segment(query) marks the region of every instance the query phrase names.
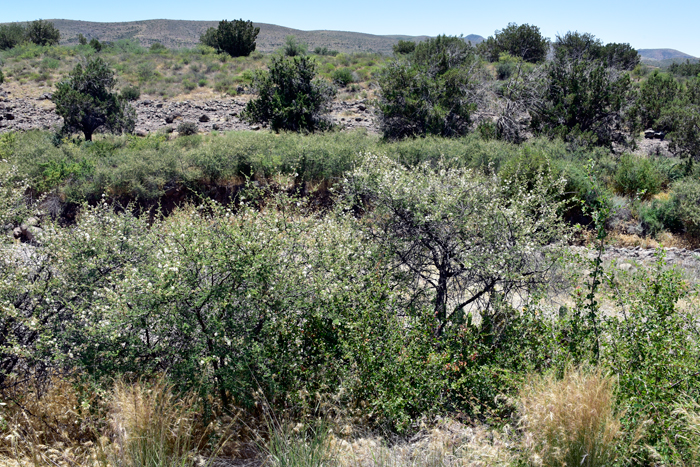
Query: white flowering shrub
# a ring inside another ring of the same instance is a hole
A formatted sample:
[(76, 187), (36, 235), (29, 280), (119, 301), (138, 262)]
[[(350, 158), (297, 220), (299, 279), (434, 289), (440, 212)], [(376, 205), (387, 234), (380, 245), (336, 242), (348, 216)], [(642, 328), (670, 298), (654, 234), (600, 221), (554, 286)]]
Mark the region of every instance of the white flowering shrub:
[(436, 164), (424, 163), (410, 170), (384, 156), (366, 154), (362, 163), (351, 175), (347, 182), (352, 196), (369, 211), (366, 220), (367, 232), (391, 258), (398, 275), (410, 284), (410, 303), (431, 303), (436, 317), (435, 333), (438, 337), (449, 323), (462, 321), (470, 310), (482, 312), (482, 318), (491, 319), (494, 302), (508, 302), (517, 294), (526, 297), (547, 284), (561, 254), (560, 246), (566, 231), (559, 214), (560, 204), (552, 194), (562, 192), (563, 181), (556, 183), (553, 189), (546, 177), (538, 177), (531, 191), (520, 185), (503, 184), (495, 177), (485, 177), (467, 169), (452, 168), (443, 160)]

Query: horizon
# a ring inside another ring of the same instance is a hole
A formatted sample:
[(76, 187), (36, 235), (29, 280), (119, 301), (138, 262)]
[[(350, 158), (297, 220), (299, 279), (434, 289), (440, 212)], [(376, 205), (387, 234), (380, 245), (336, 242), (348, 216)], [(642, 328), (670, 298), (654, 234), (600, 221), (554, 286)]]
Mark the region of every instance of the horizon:
[(179, 0), (168, 2), (158, 0), (148, 3), (125, 0), (118, 5), (108, 4), (96, 5), (86, 0), (73, 1), (68, 5), (40, 0), (35, 2), (14, 2), (4, 7), (0, 22), (24, 22), (47, 18), (106, 23), (145, 21), (161, 19), (177, 21), (218, 21), (222, 19), (243, 19), (306, 31), (343, 31), (377, 35), (435, 36), (442, 34), (458, 36), (474, 34), (487, 38), (512, 23), (538, 26), (543, 36), (552, 40), (568, 31), (590, 32), (603, 42), (628, 43), (636, 49), (674, 49), (695, 57), (700, 57), (700, 38), (695, 32), (695, 20), (700, 12), (700, 4), (677, 0), (666, 1), (662, 8), (657, 3), (646, 0), (633, 3), (627, 0), (615, 3), (593, 0), (580, 7), (574, 4), (563, 6), (550, 0), (536, 0), (527, 4), (509, 0), (497, 4), (459, 3), (448, 0), (436, 0), (429, 9), (416, 0), (391, 0), (379, 3), (362, 0), (340, 8), (329, 9), (326, 3), (314, 0), (293, 3), (271, 0), (262, 7), (257, 4), (231, 3), (220, 0), (201, 1), (194, 12), (189, 3)]

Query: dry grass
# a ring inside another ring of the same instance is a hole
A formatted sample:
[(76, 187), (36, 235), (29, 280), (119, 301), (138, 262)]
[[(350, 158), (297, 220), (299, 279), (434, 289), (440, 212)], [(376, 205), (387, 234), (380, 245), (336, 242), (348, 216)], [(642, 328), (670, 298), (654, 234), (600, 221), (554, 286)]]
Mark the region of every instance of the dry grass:
[[(175, 392), (171, 384), (161, 378), (152, 383), (139, 382), (131, 384), (121, 381), (115, 385), (110, 405), (109, 424), (112, 443), (102, 451), (104, 460), (112, 467), (169, 467), (193, 465), (198, 454), (206, 446), (211, 427), (203, 427), (196, 394), (190, 393), (182, 395)], [(214, 455), (210, 456), (211, 460), (220, 449), (215, 449)]]
[(679, 401), (673, 414), (679, 417), (681, 421), (681, 426), (679, 432), (676, 436), (683, 439), (687, 443), (689, 455), (689, 461), (687, 465), (700, 465), (700, 404), (695, 400), (690, 397), (685, 397)]
[(341, 467), (389, 467), (408, 466), (443, 467), (472, 466), (476, 467), (512, 465), (515, 459), (511, 433), (492, 430), (486, 427), (469, 427), (453, 421), (446, 420), (431, 429), (425, 429), (409, 440), (401, 440), (390, 442), (378, 437), (363, 437), (349, 441), (331, 436), (330, 447), (336, 464)]
[(535, 465), (550, 466), (574, 466), (590, 467), (610, 465), (616, 458), (616, 446), (622, 434), (619, 414), (615, 412), (614, 382), (611, 376), (606, 376), (599, 371), (568, 370), (561, 380), (556, 379), (553, 375), (533, 378), (520, 392), (521, 408), (521, 426), (524, 432), (525, 449), (530, 459)]
[(205, 425), (197, 398), (193, 393), (179, 394), (162, 378), (150, 383), (142, 381), (136, 383), (118, 382), (109, 395), (97, 399), (92, 392), (87, 392), (69, 378), (55, 377), (40, 387), (25, 382), (6, 386), (12, 389), (3, 391), (0, 409), (0, 465), (9, 467), (40, 466), (148, 467), (205, 466), (214, 462), (218, 454), (236, 458), (240, 453), (236, 437), (241, 435), (236, 417), (223, 416)]
[(89, 396), (80, 393), (74, 381), (70, 378), (54, 377), (40, 384), (32, 378), (6, 382), (5, 389), (0, 396), (2, 403), (0, 407), (0, 465), (34, 465), (71, 466), (86, 463), (94, 448), (94, 432), (90, 418), (90, 406), (94, 401), (94, 395)]

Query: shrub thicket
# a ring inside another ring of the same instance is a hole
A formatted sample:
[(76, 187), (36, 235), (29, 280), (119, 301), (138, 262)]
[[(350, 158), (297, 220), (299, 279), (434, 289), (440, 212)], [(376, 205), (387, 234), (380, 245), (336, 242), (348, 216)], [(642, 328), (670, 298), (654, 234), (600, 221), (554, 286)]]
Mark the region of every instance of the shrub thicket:
[(45, 46), (58, 45), (60, 38), (60, 31), (50, 22), (42, 20), (36, 20), (28, 24), (25, 32), (27, 40), (37, 45)]
[(633, 97), (630, 77), (607, 67), (599, 61), (583, 58), (573, 59), (559, 57), (547, 66), (547, 80), (543, 106), (533, 110), (532, 126), (538, 131), (583, 144), (609, 145), (614, 141), (624, 140), (626, 132), (626, 112), (632, 102)]
[(544, 61), (549, 50), (549, 42), (546, 38), (542, 36), (538, 27), (533, 25), (526, 24), (518, 25), (514, 23), (510, 23), (505, 29), (498, 31), (479, 45), (479, 49), (483, 51), (488, 59), (493, 62), (498, 61), (501, 54), (506, 53), (514, 57), (517, 57), (527, 62), (536, 63)]
[(681, 86), (672, 76), (660, 73), (656, 69), (640, 86), (639, 92), (632, 110), (632, 118), (637, 119), (637, 123), (643, 130), (650, 129), (667, 132), (671, 130), (671, 123), (667, 118), (663, 118), (666, 114), (681, 91)]
[(131, 85), (125, 87), (121, 90), (120, 95), (121, 99), (128, 101), (134, 101), (140, 99), (140, 91), (139, 87), (135, 86), (129, 86)]
[(619, 193), (634, 198), (648, 199), (661, 191), (663, 180), (661, 175), (654, 165), (652, 161), (647, 158), (641, 158), (629, 155), (624, 155), (619, 162), (614, 177), (615, 190)]
[(471, 114), (476, 107), (470, 98), (474, 87), (473, 75), (477, 62), (472, 49), (462, 38), (456, 37), (439, 36), (418, 44), (411, 55), (397, 58), (388, 64), (379, 77), (380, 94), (379, 107), (381, 112), (380, 123), (385, 137), (393, 139), (411, 136), (437, 135), (444, 136), (459, 136), (468, 133), (471, 120)]
[(312, 58), (305, 56), (295, 57), (273, 57), (268, 71), (257, 72), (252, 84), (259, 96), (247, 104), (242, 117), (251, 122), (269, 123), (273, 130), (308, 131), (324, 130), (331, 127), (326, 115), (336, 90), (326, 82), (316, 78), (316, 65)]
[(10, 49), (22, 43), (25, 39), (25, 35), (26, 31), (25, 27), (18, 23), (12, 23), (0, 25), (0, 50), (5, 50)]
[(700, 117), (700, 77), (689, 80), (679, 94), (677, 98), (666, 111), (661, 120), (670, 127), (671, 131), (669, 135), (669, 149), (677, 155), (690, 161), (700, 159)]
[(182, 136), (189, 136), (197, 134), (199, 130), (196, 123), (192, 122), (183, 122), (177, 125), (177, 130), (178, 134)]

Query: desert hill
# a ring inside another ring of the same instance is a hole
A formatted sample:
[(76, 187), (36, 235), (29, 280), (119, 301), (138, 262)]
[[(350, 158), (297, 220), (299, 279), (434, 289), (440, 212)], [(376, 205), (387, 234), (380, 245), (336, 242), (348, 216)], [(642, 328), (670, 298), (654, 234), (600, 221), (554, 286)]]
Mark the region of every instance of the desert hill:
[[(208, 27), (217, 27), (218, 21), (160, 20), (151, 20), (107, 23), (57, 19), (50, 19), (61, 32), (62, 43), (69, 44), (77, 43), (77, 37), (80, 32), (88, 39), (95, 38), (101, 41), (114, 41), (122, 39), (138, 39), (142, 45), (149, 46), (157, 41), (170, 48), (194, 47), (198, 42), (200, 36)], [(264, 52), (272, 51), (282, 46), (287, 36), (291, 35), (308, 44), (311, 51), (316, 47), (325, 47), (343, 52), (368, 52), (391, 53), (393, 45), (400, 40), (420, 41), (428, 36), (390, 35), (376, 35), (354, 32), (324, 30), (306, 31), (263, 23), (253, 23), (261, 29), (257, 41), (257, 50)], [(482, 40), (481, 36), (471, 35), (466, 38), (476, 43)]]
[(643, 60), (657, 60), (657, 61), (673, 59), (682, 60), (691, 59), (696, 58), (692, 56), (674, 49), (639, 49), (638, 52)]
[[(138, 39), (144, 47), (158, 42), (170, 48), (187, 48), (195, 46), (199, 41), (200, 35), (208, 28), (217, 26), (219, 21), (166, 20), (162, 19), (112, 23), (83, 21), (60, 19), (49, 19), (61, 32), (61, 44), (75, 44), (80, 33), (89, 39), (96, 38), (101, 41), (114, 41), (122, 39)], [(324, 47), (342, 52), (374, 52), (388, 54), (392, 53), (392, 46), (400, 40), (421, 41), (429, 36), (391, 35), (375, 35), (356, 32), (325, 30), (306, 31), (265, 23), (253, 23), (261, 29), (257, 41), (257, 51), (269, 52), (279, 48), (283, 45), (287, 36), (291, 35), (308, 44), (311, 50), (317, 47)], [(482, 36), (471, 34), (464, 38), (474, 44), (485, 40)]]

